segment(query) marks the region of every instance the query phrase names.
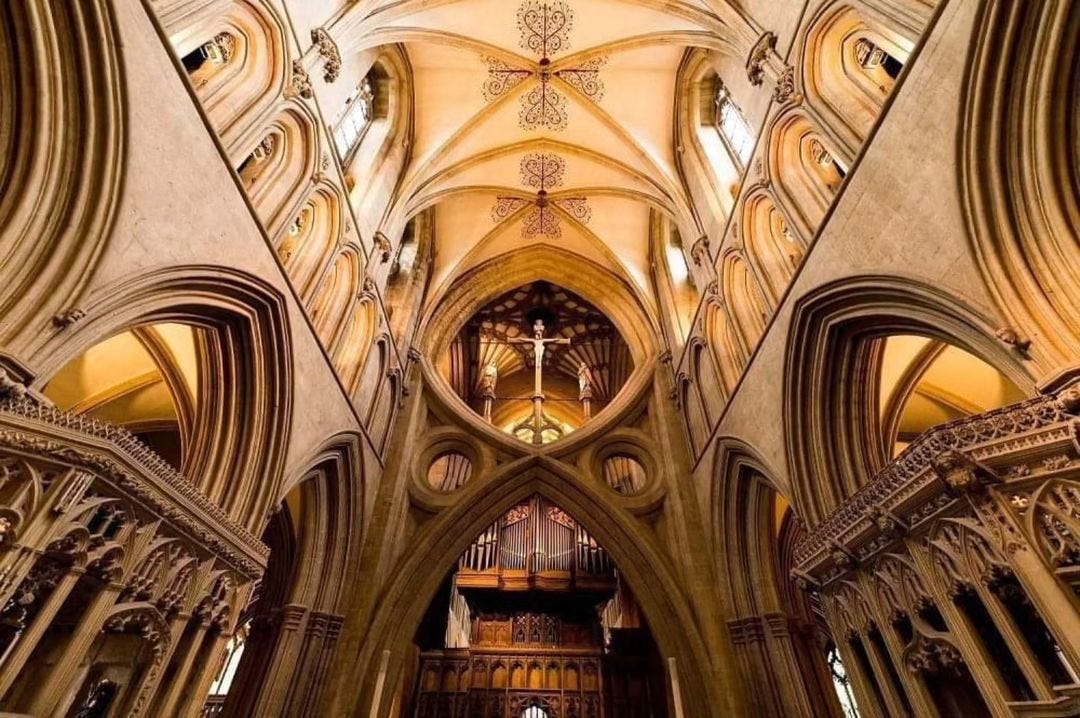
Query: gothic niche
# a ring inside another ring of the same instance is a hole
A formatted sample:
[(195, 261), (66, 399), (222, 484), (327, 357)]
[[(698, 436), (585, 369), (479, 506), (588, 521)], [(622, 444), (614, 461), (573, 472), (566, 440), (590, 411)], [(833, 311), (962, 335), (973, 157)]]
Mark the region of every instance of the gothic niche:
[(412, 694), (405, 702), (412, 718), (472, 717), (476, 718), (666, 718), (667, 701), (662, 666), (656, 646), (632, 596), (606, 552), (584, 528), (551, 501), (536, 495), (507, 511), (472, 543), (433, 600), (416, 634), (418, 653)]
[(543, 280), (521, 286), (492, 300), (465, 322), (439, 367), (459, 397), (488, 422), (528, 443), (540, 444), (552, 442), (581, 427), (614, 399), (634, 369), (627, 343), (609, 319), (599, 309), (572, 292)]

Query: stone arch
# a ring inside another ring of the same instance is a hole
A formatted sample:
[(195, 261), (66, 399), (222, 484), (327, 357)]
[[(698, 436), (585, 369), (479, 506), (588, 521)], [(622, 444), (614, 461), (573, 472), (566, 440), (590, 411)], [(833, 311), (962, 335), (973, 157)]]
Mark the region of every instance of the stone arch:
[(92, 0), (80, 4), (58, 3), (38, 12), (7, 2), (0, 10), (0, 286), (5, 287), (0, 300), (0, 340), (9, 351), (20, 352), (19, 342), (41, 333), (51, 318), (80, 296), (105, 246), (120, 193), (125, 157), (125, 101), (120, 80), (119, 42), (108, 1)]
[(742, 207), (742, 222), (743, 242), (748, 260), (761, 278), (763, 287), (770, 303), (774, 306), (780, 301), (805, 253), (805, 244), (790, 226), (788, 221), (767, 190), (763, 188), (754, 191), (744, 199)]
[[(354, 584), (358, 570), (358, 553), (365, 527), (366, 476), (360, 435), (350, 432), (332, 437), (307, 458), (282, 495), (282, 541), (275, 541), (259, 601), (252, 609), (254, 626), (237, 671), (237, 692), (228, 694), (227, 709), (235, 715), (318, 715), (343, 617), (347, 588)], [(273, 616), (280, 614), (288, 617), (275, 626)]]
[(317, 122), (306, 107), (298, 103), (290, 103), (257, 133), (248, 132), (243, 140), (238, 140), (239, 151), (230, 153), (239, 175), (242, 187), (249, 197), (260, 219), (271, 235), (277, 235), (285, 225), (295, 217), (301, 198), (316, 173), (319, 142), (316, 130)]
[(493, 298), (530, 282), (547, 281), (574, 292), (601, 310), (614, 325), (626, 343), (634, 368), (615, 399), (584, 426), (547, 446), (580, 446), (606, 428), (611, 428), (622, 414), (633, 406), (650, 384), (659, 349), (658, 323), (632, 283), (573, 252), (550, 245), (533, 244), (522, 249), (493, 258), (462, 274), (445, 290), (436, 293), (429, 302), (431, 308), (422, 320), (417, 334), (422, 353), (421, 363), (426, 388), (434, 399), (469, 423), (471, 428), (491, 441), (514, 452), (519, 447), (519, 440), (482, 420), (457, 394), (446, 377), (434, 364), (433, 357), (444, 356), (464, 321)]
[(76, 331), (51, 335), (30, 356), (40, 370), (33, 386), (40, 387), (64, 364), (104, 339), (125, 330), (159, 322), (186, 324), (203, 329), (207, 338), (205, 364), (207, 375), (221, 377), (217, 382), (208, 382), (194, 422), (192, 459), (186, 468), (189, 477), (208, 497), (249, 530), (261, 524), (275, 499), (291, 422), (292, 388), (291, 335), (282, 295), (276, 289), (252, 277), (224, 268), (179, 267), (152, 272), (99, 289), (87, 298), (85, 314)]
[(820, 132), (807, 114), (797, 109), (793, 109), (775, 119), (769, 134), (767, 152), (768, 174), (774, 182), (776, 194), (790, 217), (797, 223), (801, 236), (813, 236), (823, 220), (847, 169), (837, 164), (836, 151), (827, 137)]
[(706, 308), (706, 336), (725, 391), (729, 395), (738, 382), (747, 361), (747, 356), (744, 352), (740, 341), (725, 304), (716, 299), (708, 301)]
[(998, 1), (985, 4), (978, 13), (967, 67), (959, 152), (962, 194), (972, 247), (984, 279), (1004, 317), (1032, 341), (1031, 353), (1045, 370), (1073, 362), (1080, 351), (1080, 203), (1076, 191), (1080, 160), (1075, 141), (1078, 131), (1075, 109), (1080, 93), (1078, 45), (1075, 38), (1080, 9), (1073, 3), (1012, 5)]
[(412, 70), (407, 56), (401, 46), (394, 45), (380, 48), (368, 75), (375, 93), (372, 121), (365, 133), (360, 146), (346, 161), (345, 170), (352, 203), (367, 235), (373, 235), (382, 219), (382, 208), (391, 204), (397, 180), (410, 156), (410, 146), (406, 139), (412, 137), (414, 119)]
[(333, 362), (350, 396), (354, 393), (357, 388), (366, 355), (378, 328), (378, 308), (375, 298), (363, 292), (357, 299), (350, 312), (350, 316), (332, 352)]
[(338, 252), (315, 293), (309, 308), (310, 316), (320, 342), (329, 350), (335, 346), (335, 341), (348, 322), (348, 314), (358, 289), (362, 284), (361, 276), (362, 266), (360, 254), (351, 244)]
[(345, 219), (345, 205), (339, 189), (327, 184), (321, 184), (313, 191), (277, 242), (277, 253), (301, 299), (310, 302), (321, 272), (329, 263), (335, 250), (342, 242)]
[(722, 269), (723, 295), (733, 314), (732, 318), (736, 326), (747, 354), (752, 354), (765, 329), (771, 315), (771, 308), (767, 303), (758, 280), (742, 253), (737, 251), (729, 251), (722, 260)]
[(761, 715), (841, 715), (820, 644), (816, 636), (817, 616), (805, 596), (795, 587), (790, 573), (794, 566), (793, 543), (802, 526), (773, 477), (772, 472), (754, 448), (738, 439), (723, 437), (716, 441), (712, 475), (711, 528), (716, 574), (725, 605), (730, 609), (728, 627), (741, 668), (749, 703)]
[(865, 140), (895, 82), (889, 71), (880, 63), (874, 66), (859, 57), (860, 48), (869, 43), (892, 59), (888, 64), (905, 62), (914, 45), (913, 41), (846, 2), (840, 1), (823, 5), (809, 24), (803, 43), (803, 84), (807, 101), (842, 140), (848, 154), (855, 154)]
[(687, 150), (676, 154), (676, 162), (694, 195), (694, 204), (705, 223), (709, 217), (723, 218), (731, 214), (743, 172), (729, 152), (716, 127), (716, 90), (721, 79), (714, 68), (715, 58), (703, 48), (690, 48), (687, 53), (677, 75), (675, 143)]
[[(364, 685), (348, 690), (336, 712), (362, 711), (384, 716), (390, 707), (392, 683), (378, 680), (380, 662), (388, 675), (394, 675), (404, 659), (404, 651), (446, 571), (452, 567), (472, 540), (515, 503), (537, 493), (553, 501), (575, 518), (604, 546), (635, 591), (663, 654), (676, 660), (684, 711), (689, 715), (724, 714), (738, 686), (720, 684), (727, 672), (709, 668), (712, 664), (692, 611), (683, 597), (672, 590), (675, 583), (662, 550), (642, 532), (631, 516), (603, 499), (600, 486), (594, 485), (569, 467), (543, 457), (530, 457), (505, 465), (484, 480), (470, 482), (461, 493), (462, 500), (440, 513), (420, 529), (416, 551), (403, 557), (369, 621), (356, 616), (366, 626), (358, 666)], [(357, 635), (345, 650), (360, 650), (361, 636)]]
[(727, 393), (724, 388), (712, 354), (708, 349), (706, 341), (699, 337), (695, 337), (690, 344), (690, 361), (689, 366), (692, 379), (697, 386), (702, 397), (702, 402), (707, 424), (710, 430), (719, 418), (723, 406), (727, 400)]
[(861, 276), (824, 285), (801, 299), (795, 307), (785, 355), (784, 382), (784, 414), (788, 461), (792, 476), (792, 499), (798, 513), (813, 527), (863, 483), (883, 464), (885, 455), (878, 445), (877, 388), (874, 338), (897, 334), (913, 334), (954, 344), (995, 367), (1025, 392), (1034, 393), (1030, 367), (994, 337), (994, 321), (956, 298), (926, 284), (901, 277)]
[[(190, 14), (182, 19), (190, 21), (181, 27), (179, 22), (169, 26), (170, 41), (188, 73), (192, 86), (212, 125), (226, 147), (232, 147), (233, 143), (270, 110), (280, 97), (286, 81), (287, 44), (284, 25), (270, 5), (259, 0), (230, 0), (215, 15), (199, 15), (192, 23)], [(204, 61), (196, 70), (191, 59), (201, 53), (208, 43), (215, 43), (228, 59)]]

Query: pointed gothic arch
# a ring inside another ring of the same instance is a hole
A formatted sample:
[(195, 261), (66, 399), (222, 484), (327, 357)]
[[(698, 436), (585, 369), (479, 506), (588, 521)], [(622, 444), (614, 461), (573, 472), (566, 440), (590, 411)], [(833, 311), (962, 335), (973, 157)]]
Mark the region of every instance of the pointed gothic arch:
[(165, 321), (202, 328), (208, 340), (204, 370), (218, 379), (208, 383), (198, 415), (192, 423), (196, 430), (188, 477), (234, 519), (250, 529), (261, 523), (274, 500), (291, 423), (292, 389), (291, 337), (282, 294), (275, 288), (245, 274), (223, 268), (179, 267), (151, 272), (98, 289), (85, 300), (86, 314), (74, 330), (50, 336), (32, 357), (41, 369), (34, 386), (43, 386), (59, 368), (100, 341), (129, 329)]
[(1080, 92), (1077, 71), (1080, 61), (1075, 29), (1080, 11), (1074, 3), (1013, 5), (997, 0), (981, 6), (967, 67), (959, 155), (961, 188), (971, 244), (983, 277), (1001, 312), (1018, 331), (1032, 340), (1032, 355), (1047, 366), (1073, 361), (1080, 351), (1080, 210), (1076, 189), (1080, 160), (1074, 140), (1078, 131), (1075, 109)]
[[(458, 495), (458, 501), (419, 528), (418, 551), (400, 559), (385, 595), (373, 609), (358, 663), (364, 683), (347, 691), (348, 699), (337, 709), (370, 711), (381, 716), (391, 703), (392, 682), (379, 679), (380, 673), (394, 676), (428, 604), (446, 572), (452, 568), (473, 540), (510, 507), (536, 493), (552, 501), (578, 521), (603, 545), (633, 588), (663, 655), (675, 659), (683, 710), (686, 715), (708, 715), (723, 711), (739, 687), (728, 683), (732, 676), (721, 655), (710, 658), (696, 621), (684, 597), (675, 592), (663, 550), (643, 532), (634, 518), (601, 497), (602, 487), (577, 474), (577, 470), (545, 457), (528, 457), (498, 468), (493, 474), (470, 482)], [(358, 636), (349, 644), (360, 648)], [(710, 668), (715, 659), (720, 665)]]
[(877, 400), (878, 381), (866, 381), (880, 363), (874, 361), (877, 344), (870, 340), (894, 334), (911, 334), (939, 340), (959, 347), (992, 365), (1024, 391), (1034, 394), (1033, 367), (995, 337), (995, 322), (960, 300), (926, 284), (895, 276), (864, 276), (830, 283), (801, 298), (795, 309), (787, 346), (784, 372), (785, 422), (788, 461), (792, 475), (792, 500), (797, 510), (811, 528), (854, 491), (882, 465)]
[(7, 350), (20, 351), (47, 327), (51, 318), (70, 308), (69, 302), (77, 301), (106, 245), (120, 193), (126, 157), (126, 117), (117, 32), (109, 1), (95, 0), (76, 6), (64, 3), (36, 10), (9, 3), (0, 8), (0, 286), (5, 287), (0, 298), (0, 338)]

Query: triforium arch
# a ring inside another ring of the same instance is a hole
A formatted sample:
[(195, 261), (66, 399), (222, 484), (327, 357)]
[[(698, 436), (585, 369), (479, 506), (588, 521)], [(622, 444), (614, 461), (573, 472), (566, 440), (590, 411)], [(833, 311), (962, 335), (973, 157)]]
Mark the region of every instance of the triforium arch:
[(656, 369), (659, 350), (657, 324), (642, 298), (628, 282), (613, 271), (559, 248), (533, 245), (490, 260), (461, 275), (440, 294), (441, 298), (422, 319), (417, 335), (423, 337), (420, 361), (426, 388), (436, 395), (440, 403), (453, 407), (478, 430), (497, 443), (506, 442), (508, 435), (494, 429), (468, 409), (435, 364), (437, 358), (446, 354), (454, 337), (479, 308), (494, 298), (531, 282), (547, 281), (574, 292), (604, 313), (625, 341), (634, 370), (626, 379), (624, 387), (597, 418), (582, 431), (573, 432), (567, 440), (576, 444), (617, 423), (621, 413), (646, 390)]
[(824, 634), (811, 605), (804, 594), (796, 590), (790, 573), (794, 567), (791, 548), (801, 537), (802, 525), (782, 493), (778, 491), (766, 465), (752, 446), (732, 437), (720, 437), (713, 447), (711, 510), (711, 531), (717, 586), (729, 613), (728, 630), (739, 661), (748, 703), (764, 715), (842, 715), (825, 663)]
[(228, 149), (255, 123), (259, 122), (279, 102), (288, 77), (286, 28), (271, 5), (263, 0), (229, 0), (229, 2), (215, 3), (202, 11), (170, 14), (165, 6), (161, 9), (170, 41), (211, 124)]
[(836, 0), (821, 5), (810, 23), (802, 42), (802, 61), (803, 85), (807, 102), (844, 143), (846, 152), (855, 154), (866, 139), (896, 81), (896, 77), (914, 45), (911, 39), (880, 21), (875, 13), (858, 3)]
[(421, 527), (414, 542), (418, 549), (400, 559), (386, 592), (364, 622), (367, 627), (358, 665), (363, 684), (344, 691), (334, 710), (388, 715), (394, 702), (395, 676), (399, 675), (413, 635), (444, 574), (452, 568), (472, 541), (505, 511), (535, 493), (549, 499), (582, 524), (608, 551), (632, 588), (648, 620), (669, 671), (675, 678), (685, 714), (704, 715), (723, 714), (738, 689), (733, 674), (722, 669), (724, 658), (710, 655), (687, 599), (675, 587), (664, 550), (645, 535), (635, 517), (603, 500), (600, 489), (568, 466), (544, 457), (527, 457), (499, 468), (487, 478), (469, 482), (456, 502)]
[(881, 443), (877, 418), (880, 356), (881, 347), (873, 339), (896, 335), (916, 335), (958, 346), (993, 366), (1026, 392), (1034, 393), (1030, 363), (996, 337), (993, 321), (959, 300), (925, 284), (902, 278), (877, 276), (856, 278), (826, 285), (800, 299), (793, 316), (787, 344), (784, 375), (786, 451), (792, 476), (792, 499), (797, 510), (811, 526), (857, 490), (890, 456)]
[(293, 368), (290, 359), (290, 331), (280, 293), (262, 281), (219, 268), (211, 271), (197, 266), (150, 272), (133, 281), (118, 282), (86, 296), (85, 315), (77, 326), (49, 337), (29, 355), (41, 369), (34, 386), (42, 387), (61, 366), (99, 342), (120, 332), (161, 322), (189, 325), (203, 330), (206, 356), (201, 359), (208, 374), (198, 416), (192, 423), (197, 430), (185, 469), (188, 478), (232, 517), (252, 530), (260, 526), (272, 506), (281, 478), (281, 462), (289, 434)]
[(18, 351), (28, 332), (44, 332), (52, 318), (72, 309), (68, 304), (83, 290), (106, 243), (122, 183), (125, 154), (125, 117), (116, 32), (109, 2), (94, 1), (79, 9), (60, 3), (36, 11), (16, 4), (5, 6), (0, 14), (0, 178), (0, 283), (5, 289), (0, 300), (0, 338), (8, 351)]
[(229, 690), (223, 709), (225, 715), (307, 715), (319, 712), (324, 701), (351, 587), (357, 579), (359, 552), (366, 523), (367, 482), (361, 437), (353, 433), (333, 437), (310, 458), (298, 479), (289, 485), (263, 535), (272, 550), (257, 599), (242, 618), (250, 626), (235, 677), (236, 690)]
[(1068, 110), (1077, 102), (1077, 47), (1075, 30), (1078, 11), (1074, 4), (1022, 6), (1014, 13), (1008, 3), (988, 2), (980, 7), (976, 37), (968, 61), (960, 150), (961, 184), (971, 242), (983, 276), (999, 308), (1025, 339), (1032, 339), (1032, 354), (1041, 362), (1058, 363), (1080, 351), (1080, 255), (1076, 174), (1080, 159), (1066, 142), (1076, 135), (1076, 115)]

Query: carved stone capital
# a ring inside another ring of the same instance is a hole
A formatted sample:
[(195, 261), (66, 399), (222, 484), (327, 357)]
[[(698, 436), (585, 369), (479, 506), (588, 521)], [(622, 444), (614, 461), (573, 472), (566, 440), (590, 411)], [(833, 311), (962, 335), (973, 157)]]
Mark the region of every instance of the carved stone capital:
[(319, 53), (324, 59), (324, 80), (328, 83), (334, 83), (340, 74), (342, 63), (340, 52), (335, 42), (326, 30), (322, 28), (316, 28), (311, 31), (312, 40)]
[(796, 96), (795, 87), (794, 67), (787, 65), (778, 78), (773, 93), (773, 100), (779, 103), (784, 103)]
[(746, 63), (747, 76), (752, 85), (759, 86), (763, 84), (765, 72), (765, 67), (768, 57), (774, 50), (776, 42), (776, 35), (770, 31), (766, 31), (759, 38), (751, 50)]
[(301, 60), (293, 60), (291, 64), (291, 77), (290, 84), (285, 88), (284, 93), (287, 98), (291, 98), (300, 97), (304, 99), (311, 99), (313, 96), (313, 89), (311, 83), (310, 77)]
[(376, 232), (374, 236), (374, 241), (375, 247), (379, 254), (381, 263), (385, 263), (390, 260), (392, 253), (392, 245), (388, 238), (381, 232)]
[(701, 266), (704, 260), (708, 255), (708, 245), (709, 243), (707, 235), (703, 235), (695, 241), (691, 247), (691, 256), (693, 261), (696, 266)]

